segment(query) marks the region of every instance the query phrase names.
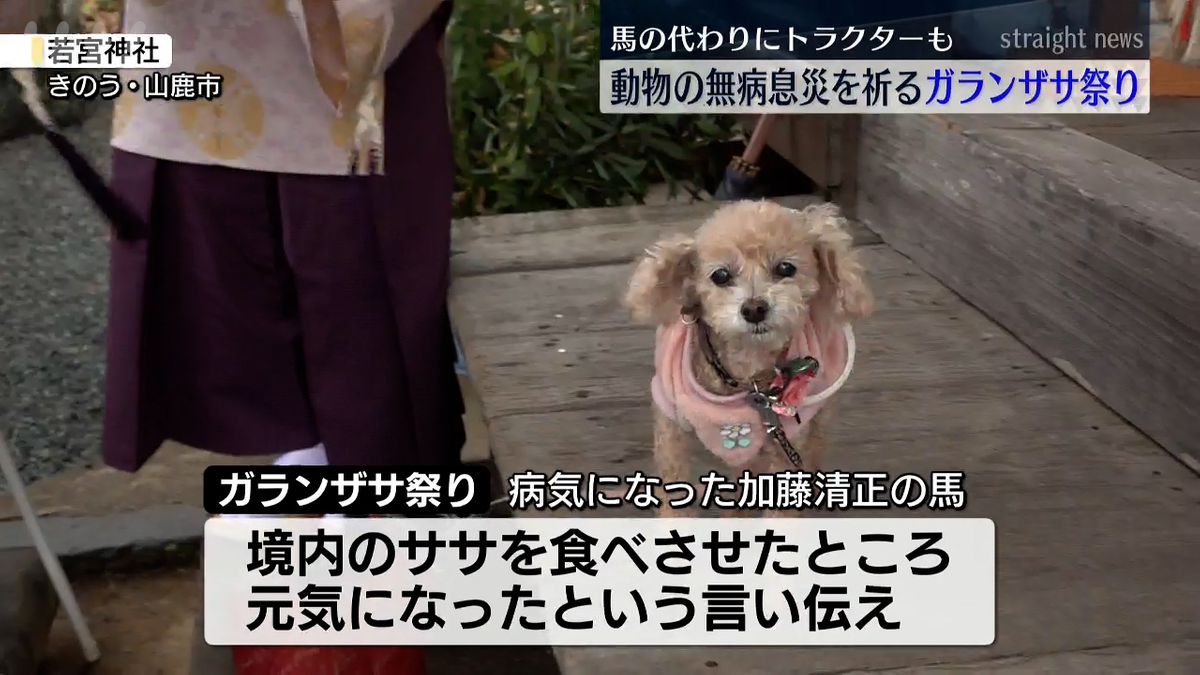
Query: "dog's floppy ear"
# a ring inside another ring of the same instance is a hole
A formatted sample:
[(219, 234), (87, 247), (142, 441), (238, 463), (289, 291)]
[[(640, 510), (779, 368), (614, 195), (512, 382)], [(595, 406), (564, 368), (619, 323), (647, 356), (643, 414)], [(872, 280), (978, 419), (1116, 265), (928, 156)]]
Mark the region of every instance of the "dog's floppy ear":
[(809, 207), (800, 212), (816, 236), (814, 251), (818, 264), (820, 289), (818, 293), (818, 302), (825, 302), (834, 315), (849, 319), (861, 318), (870, 315), (874, 308), (874, 299), (866, 280), (864, 270), (853, 244), (847, 221), (835, 204), (826, 203)]
[(626, 306), (637, 322), (661, 325), (677, 320), (684, 308), (692, 305), (694, 296), (692, 278), (695, 268), (695, 244), (693, 238), (683, 235), (677, 235), (660, 241), (648, 248), (634, 269), (624, 300)]

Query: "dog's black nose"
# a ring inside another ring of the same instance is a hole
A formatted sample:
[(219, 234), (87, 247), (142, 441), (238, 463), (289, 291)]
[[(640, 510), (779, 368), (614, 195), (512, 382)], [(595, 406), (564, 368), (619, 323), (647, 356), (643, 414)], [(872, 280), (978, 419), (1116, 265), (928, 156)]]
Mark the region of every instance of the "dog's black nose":
[(769, 305), (763, 300), (755, 298), (743, 302), (740, 312), (742, 317), (749, 323), (754, 324), (758, 324), (762, 322), (766, 319), (769, 309)]

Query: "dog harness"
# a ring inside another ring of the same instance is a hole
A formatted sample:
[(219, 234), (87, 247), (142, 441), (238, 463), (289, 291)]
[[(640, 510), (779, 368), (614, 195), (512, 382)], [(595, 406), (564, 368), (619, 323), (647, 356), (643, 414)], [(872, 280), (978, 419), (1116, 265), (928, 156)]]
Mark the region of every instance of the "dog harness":
[(742, 467), (755, 458), (772, 436), (767, 417), (777, 419), (786, 437), (795, 438), (824, 405), (844, 384), (853, 369), (856, 348), (853, 332), (849, 324), (815, 326), (812, 321), (794, 336), (785, 358), (812, 357), (821, 365), (816, 375), (802, 383), (792, 409), (785, 410), (775, 407), (775, 413), (764, 416), (762, 408), (751, 405), (752, 397), (743, 392), (726, 395), (713, 394), (699, 384), (693, 368), (693, 351), (700, 329), (698, 325), (677, 322), (659, 328), (656, 335), (655, 358), (656, 371), (651, 384), (653, 398), (659, 410), (685, 428), (692, 430), (704, 445), (730, 467)]

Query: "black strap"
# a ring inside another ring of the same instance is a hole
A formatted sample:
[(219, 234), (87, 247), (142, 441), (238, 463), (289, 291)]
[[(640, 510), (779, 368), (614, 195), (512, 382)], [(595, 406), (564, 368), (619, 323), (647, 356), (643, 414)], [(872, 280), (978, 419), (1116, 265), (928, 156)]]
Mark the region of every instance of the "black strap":
[(798, 469), (803, 470), (803, 461), (801, 456), (787, 437), (782, 427), (774, 427), (767, 430), (769, 435), (773, 438), (783, 451), (792, 465)]
[(78, 183), (109, 222), (118, 239), (127, 241), (138, 238), (138, 233), (144, 231), (144, 224), (136, 213), (111, 187), (74, 144), (56, 129), (45, 128), (44, 135), (49, 143), (66, 163)]
[(702, 339), (702, 351), (708, 363), (727, 386), (739, 390), (742, 386), (740, 382), (728, 372), (721, 362), (712, 343), (711, 339), (710, 330), (707, 325), (702, 319), (698, 321)]

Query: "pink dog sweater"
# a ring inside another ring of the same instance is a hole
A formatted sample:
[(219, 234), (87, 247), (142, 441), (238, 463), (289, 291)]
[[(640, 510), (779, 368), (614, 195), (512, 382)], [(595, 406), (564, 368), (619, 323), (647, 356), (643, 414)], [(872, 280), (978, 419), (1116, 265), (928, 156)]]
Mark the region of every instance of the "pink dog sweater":
[[(696, 326), (677, 322), (659, 328), (656, 337), (656, 373), (652, 380), (652, 396), (660, 411), (697, 435), (703, 444), (729, 466), (743, 466), (755, 457), (767, 441), (773, 443), (758, 412), (747, 402), (745, 391), (729, 395), (717, 395), (703, 388), (695, 378), (692, 355)], [(798, 331), (789, 347), (787, 358), (811, 356), (819, 361), (819, 374), (810, 382), (803, 402), (796, 407), (802, 422), (789, 418), (784, 420), (784, 428), (789, 438), (793, 438), (843, 385), (854, 367), (855, 341), (850, 324), (824, 324), (817, 328), (811, 320), (802, 331)]]

